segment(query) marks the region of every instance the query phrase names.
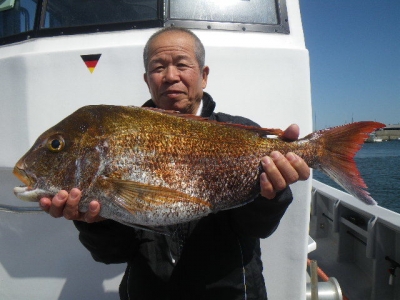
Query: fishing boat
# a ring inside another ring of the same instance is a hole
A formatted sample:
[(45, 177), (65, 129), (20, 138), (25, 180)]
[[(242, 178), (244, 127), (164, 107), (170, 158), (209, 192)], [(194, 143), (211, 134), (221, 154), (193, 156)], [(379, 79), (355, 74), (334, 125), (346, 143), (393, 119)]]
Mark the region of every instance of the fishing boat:
[[(0, 299), (98, 299), (118, 299), (118, 286), (126, 265), (105, 265), (96, 263), (78, 241), (78, 234), (72, 223), (64, 219), (54, 219), (38, 211), (37, 203), (28, 206), (13, 195), (13, 188), (21, 183), (11, 174), (14, 164), (34, 142), (38, 135), (83, 105), (97, 104), (140, 105), (150, 97), (143, 78), (142, 50), (147, 39), (160, 28), (167, 26), (181, 26), (194, 30), (206, 47), (206, 62), (211, 69), (207, 90), (217, 102), (217, 111), (248, 117), (264, 127), (284, 129), (292, 123), (298, 123), (302, 136), (312, 131), (312, 116), (309, 57), (304, 38), (299, 3), (295, 0), (258, 0), (250, 1), (228, 0), (150, 0), (102, 1), (52, 0), (42, 1), (20, 0), (0, 1), (0, 91), (2, 107), (0, 111), (1, 140), (0, 155)], [(262, 243), (264, 272), (269, 298), (273, 300), (324, 299), (400, 299), (400, 268), (400, 215), (384, 209), (365, 205), (347, 194), (311, 179), (292, 185), (295, 200), (289, 208), (276, 232)]]
[(375, 132), (370, 134), (369, 134), (368, 138), (364, 141), (368, 143), (382, 142), (384, 140), (381, 138), (377, 137), (376, 133)]

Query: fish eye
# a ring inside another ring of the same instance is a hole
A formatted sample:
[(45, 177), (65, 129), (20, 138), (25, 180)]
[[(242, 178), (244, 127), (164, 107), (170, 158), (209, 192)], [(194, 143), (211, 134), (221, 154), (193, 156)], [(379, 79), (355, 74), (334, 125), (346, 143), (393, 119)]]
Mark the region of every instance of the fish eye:
[(64, 148), (65, 144), (64, 139), (60, 136), (56, 136), (48, 139), (47, 144), (48, 149), (52, 152), (59, 152)]

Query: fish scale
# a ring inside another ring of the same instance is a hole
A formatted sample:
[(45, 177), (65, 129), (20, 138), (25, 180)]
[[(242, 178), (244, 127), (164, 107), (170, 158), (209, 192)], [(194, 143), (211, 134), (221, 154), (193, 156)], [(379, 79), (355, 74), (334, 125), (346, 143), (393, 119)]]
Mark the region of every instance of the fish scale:
[[(161, 139), (158, 133), (151, 135), (146, 134), (145, 138), (141, 137), (133, 137), (134, 145), (142, 141), (140, 148), (132, 159), (132, 163), (126, 167), (135, 166), (137, 170), (141, 170), (135, 176), (128, 170), (123, 174), (129, 174), (129, 177), (123, 178), (153, 185), (158, 185), (184, 192), (196, 197), (215, 199), (220, 199), (225, 193), (227, 200), (235, 199), (229, 193), (234, 185), (244, 183), (239, 177), (239, 182), (233, 181), (238, 176), (230, 176), (234, 178), (227, 178), (231, 174), (238, 174), (234, 168), (238, 169), (237, 163), (243, 160), (243, 153), (236, 154), (235, 148), (229, 147), (227, 150), (218, 152), (214, 147), (214, 143), (205, 143), (209, 140), (201, 139), (200, 146), (198, 143), (198, 137), (189, 137), (183, 136), (180, 131), (178, 135), (174, 135), (170, 134)], [(124, 157), (127, 155), (117, 155), (117, 153), (113, 153), (109, 156), (118, 157)], [(152, 174), (151, 179), (142, 176), (142, 174)], [(117, 145), (110, 145), (110, 149), (118, 149)], [(229, 173), (223, 171), (228, 167), (233, 171)], [(253, 164), (259, 164), (259, 160), (256, 157)], [(116, 163), (109, 163), (110, 166), (119, 165)], [(211, 179), (206, 181), (201, 179), (208, 177)], [(211, 192), (218, 193), (212, 197)], [(254, 171), (258, 168), (247, 168)], [(251, 177), (256, 179), (256, 174)], [(249, 151), (255, 151), (249, 147)], [(213, 203), (215, 207), (219, 203)], [(124, 149), (129, 151), (129, 147)], [(157, 154), (155, 159), (154, 153)], [(192, 149), (196, 149), (195, 153)]]
[(281, 134), (280, 130), (262, 128), (209, 121), (199, 117), (154, 109), (122, 106), (94, 105), (81, 108), (42, 134), (27, 153), (17, 162), (13, 173), (27, 186), (14, 188), (15, 195), (23, 200), (37, 201), (42, 197), (52, 197), (58, 190), (76, 187), (83, 191), (79, 209), (85, 213), (91, 200), (98, 200), (101, 205), (100, 215), (131, 226), (150, 227), (180, 223), (203, 217), (209, 213), (244, 205), (253, 199), (260, 192), (259, 177), (262, 171), (260, 159), (274, 150), (284, 153), (294, 152), (304, 159), (309, 166), (324, 171), (352, 194), (369, 204), (375, 203), (366, 190), (365, 183), (359, 175), (353, 158), (370, 131), (385, 125), (375, 122), (358, 122), (313, 133), (297, 141), (290, 142), (275, 138), (266, 138), (268, 134)]

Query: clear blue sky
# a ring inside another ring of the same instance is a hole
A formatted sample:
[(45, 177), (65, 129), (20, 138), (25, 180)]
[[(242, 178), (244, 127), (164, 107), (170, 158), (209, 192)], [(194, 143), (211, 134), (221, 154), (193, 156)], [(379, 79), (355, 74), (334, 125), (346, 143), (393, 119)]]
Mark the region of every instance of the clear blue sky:
[(311, 82), (313, 109), (316, 119), (317, 129), (343, 124), (353, 121), (374, 120), (388, 124), (400, 124), (400, 0), (300, 0), (300, 4), (306, 45), (310, 54)]

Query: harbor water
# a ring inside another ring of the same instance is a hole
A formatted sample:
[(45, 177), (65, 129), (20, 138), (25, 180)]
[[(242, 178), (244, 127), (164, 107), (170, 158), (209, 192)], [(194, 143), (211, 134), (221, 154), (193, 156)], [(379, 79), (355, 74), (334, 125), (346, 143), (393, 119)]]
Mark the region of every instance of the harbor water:
[[(368, 190), (373, 198), (377, 201), (379, 205), (390, 210), (400, 213), (400, 141), (385, 141), (387, 142), (366, 143), (356, 155), (355, 159), (360, 173), (368, 187)], [(324, 174), (314, 169), (313, 175), (314, 179), (336, 188), (344, 190)]]

